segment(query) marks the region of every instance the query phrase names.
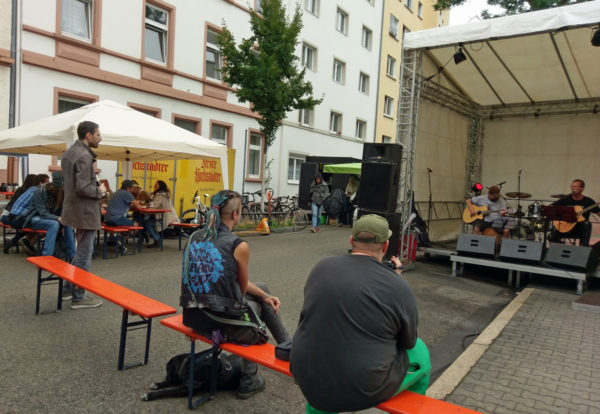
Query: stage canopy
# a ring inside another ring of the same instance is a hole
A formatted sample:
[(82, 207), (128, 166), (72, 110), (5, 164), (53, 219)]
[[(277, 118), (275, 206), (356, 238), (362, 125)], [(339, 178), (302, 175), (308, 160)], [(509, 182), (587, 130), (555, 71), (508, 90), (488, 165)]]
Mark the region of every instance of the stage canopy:
[(352, 174), (361, 175), (361, 169), (362, 163), (346, 163), (344, 164), (329, 164), (324, 166), (323, 172), (328, 173), (333, 173)]

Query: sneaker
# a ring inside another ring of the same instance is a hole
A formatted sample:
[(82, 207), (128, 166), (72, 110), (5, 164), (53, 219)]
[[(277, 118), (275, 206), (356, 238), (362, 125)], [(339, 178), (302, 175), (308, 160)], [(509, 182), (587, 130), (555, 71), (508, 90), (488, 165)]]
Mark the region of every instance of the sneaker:
[(19, 240), (18, 245), (25, 251), (28, 256), (37, 256), (37, 254), (35, 250), (26, 239), (22, 238), (24, 239)]
[(320, 227), (316, 227), (316, 232), (320, 232)]
[(92, 308), (99, 307), (103, 303), (101, 300), (87, 296), (85, 296), (82, 300), (78, 301), (71, 301), (70, 309), (79, 309)]
[(247, 399), (256, 394), (264, 391), (265, 387), (265, 382), (264, 378), (258, 375), (251, 376), (242, 376), (238, 389), (237, 396), (238, 399)]
[(71, 291), (63, 290), (62, 295), (62, 300), (64, 301), (71, 300), (72, 298), (72, 293)]
[(315, 232), (317, 231), (315, 227), (312, 227), (310, 231), (313, 233), (317, 233)]
[(158, 242), (154, 241), (153, 243), (146, 246), (146, 248), (160, 248), (160, 242)]

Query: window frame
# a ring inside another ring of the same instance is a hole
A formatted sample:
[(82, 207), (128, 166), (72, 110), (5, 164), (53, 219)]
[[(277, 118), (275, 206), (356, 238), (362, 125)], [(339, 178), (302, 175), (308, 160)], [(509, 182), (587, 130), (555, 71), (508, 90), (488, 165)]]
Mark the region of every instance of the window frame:
[(223, 55), (220, 49), (218, 44), (211, 43), (208, 39), (209, 33), (210, 31), (218, 35), (223, 30), (212, 25), (207, 25), (205, 32), (204, 57), (204, 78), (217, 83), (223, 83), (222, 74), (220, 71), (217, 71), (218, 77), (216, 78), (208, 75), (207, 63), (207, 58), (209, 49), (214, 54), (218, 54), (218, 69), (223, 69)]
[(423, 19), (423, 4), (420, 0), (418, 3), (417, 14), (417, 16), (421, 19)]
[(386, 117), (393, 118), (393, 114), (394, 98), (391, 97), (385, 94), (384, 98), (383, 111), (383, 115)]
[[(341, 135), (342, 130), (342, 126), (343, 116), (340, 112), (332, 111), (330, 111), (330, 115), (329, 132), (334, 134)], [(337, 118), (338, 129), (333, 129), (334, 119)]]
[[(307, 156), (293, 153), (288, 153), (288, 165), (287, 184), (298, 185), (300, 184), (300, 179), (301, 165), (306, 162), (306, 157)], [(290, 162), (293, 158), (294, 162), (294, 177), (297, 173), (298, 179), (289, 179), (289, 170)], [(299, 165), (296, 161), (301, 161)]]
[[(396, 79), (395, 72), (397, 61), (393, 56), (389, 55), (387, 55), (386, 70), (386, 75), (392, 79)], [(390, 67), (391, 69), (391, 74), (390, 71)]]
[(127, 106), (133, 109), (156, 118), (161, 119), (162, 111), (162, 109), (158, 107), (154, 107), (142, 104), (138, 104), (134, 102), (127, 102)]
[(382, 136), (382, 141), (380, 142), (385, 143), (390, 143), (392, 142), (392, 138), (391, 136), (383, 135)]
[[(346, 66), (345, 62), (342, 61), (336, 58), (334, 58), (333, 66), (332, 71), (332, 80), (337, 83), (344, 85), (345, 83), (345, 78)], [(337, 68), (335, 67), (339, 67), (339, 71), (335, 69)], [(337, 75), (339, 72), (339, 80)]]
[[(369, 28), (363, 24), (362, 28), (361, 37), (361, 46), (366, 49), (370, 51), (372, 50), (372, 45), (373, 31)], [(365, 43), (365, 34), (367, 34), (366, 39), (367, 37), (366, 46)]]
[(413, 9), (413, 0), (404, 0), (404, 5), (406, 8), (412, 12), (413, 12), (412, 7)]
[[(252, 182), (261, 182), (262, 180), (264, 169), (264, 146), (265, 140), (263, 134), (261, 134), (259, 130), (248, 128), (248, 140), (246, 148), (247, 159), (245, 175), (245, 181)], [(260, 173), (258, 176), (249, 174), (250, 162), (250, 151), (252, 150), (256, 151), (256, 148), (252, 149), (251, 146), (251, 135), (261, 136), (260, 157), (260, 162), (259, 167)]]
[(345, 11), (342, 9), (338, 7), (336, 13), (336, 20), (335, 27), (337, 31), (345, 35), (349, 34), (348, 33), (349, 21), (349, 14)]
[[(304, 0), (304, 9), (309, 13), (317, 17), (319, 16), (319, 11), (320, 1), (318, 0)], [(313, 10), (311, 10), (308, 6), (310, 2), (313, 6)]]
[[(223, 144), (227, 146), (227, 148), (232, 148), (233, 132), (233, 124), (216, 120), (210, 119), (209, 125), (208, 138), (212, 141)], [(213, 139), (213, 134), (212, 134), (214, 125), (215, 126), (227, 129), (227, 135), (224, 143), (218, 140)]]
[[(313, 123), (314, 115), (313, 110), (306, 108), (302, 109), (298, 109), (298, 124), (305, 127), (312, 127)], [(305, 114), (308, 114), (309, 122), (307, 123), (304, 122), (305, 118)]]
[[(174, 7), (158, 1), (156, 0), (146, 0), (143, 5), (143, 34), (142, 55), (144, 61), (162, 66), (172, 67), (172, 52), (174, 43), (172, 38), (174, 33)], [(157, 60), (146, 55), (146, 49), (147, 41), (146, 30), (148, 30), (148, 25), (158, 32), (162, 32), (164, 47), (164, 61)], [(146, 7), (150, 7), (161, 11), (167, 13), (167, 21), (166, 25), (155, 21), (146, 17)]]
[[(365, 140), (366, 136), (367, 123), (365, 120), (356, 118), (355, 131), (355, 137), (356, 139)], [(363, 134), (359, 134), (359, 126), (360, 124), (360, 129), (362, 133)]]
[(89, 20), (90, 28), (90, 39), (72, 33), (63, 31), (62, 28), (62, 0), (56, 0), (56, 34), (59, 36), (67, 37), (72, 40), (87, 44), (91, 44), (96, 46), (100, 46), (101, 40), (101, 20), (102, 0), (81, 0), (84, 2), (89, 4), (91, 3)]
[[(317, 64), (317, 48), (312, 45), (309, 43), (303, 41), (302, 44), (302, 50), (301, 65), (306, 68), (314, 72), (316, 72)], [(308, 51), (312, 51), (312, 62), (311, 66), (306, 65), (307, 57), (306, 59)]]
[[(398, 39), (399, 31), (399, 19), (397, 19), (391, 12), (390, 14), (389, 33), (389, 35), (396, 39)], [(393, 29), (394, 23), (395, 21), (395, 31), (393, 31)]]
[(180, 120), (194, 123), (195, 124), (195, 128), (194, 133), (201, 135), (202, 127), (202, 122), (201, 118), (192, 117), (190, 116), (173, 113), (172, 114), (172, 122), (175, 126), (176, 124), (176, 120)]
[[(370, 90), (370, 76), (367, 74), (361, 71), (360, 73), (359, 71), (359, 84), (358, 88), (359, 92), (369, 95)], [(360, 86), (364, 86), (364, 88), (362, 87)]]

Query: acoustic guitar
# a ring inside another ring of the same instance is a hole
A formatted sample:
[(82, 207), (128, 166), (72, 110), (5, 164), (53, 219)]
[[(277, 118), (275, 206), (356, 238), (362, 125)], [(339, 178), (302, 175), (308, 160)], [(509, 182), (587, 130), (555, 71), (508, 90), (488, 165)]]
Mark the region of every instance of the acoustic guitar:
[(553, 221), (553, 225), (556, 230), (561, 233), (567, 233), (571, 231), (575, 227), (577, 223), (585, 220), (584, 214), (594, 209), (600, 205), (600, 203), (596, 203), (584, 209), (582, 206), (573, 206), (577, 217), (577, 221), (575, 222), (557, 221), (559, 220)]
[(477, 211), (472, 215), (469, 208), (470, 207), (466, 207), (463, 212), (462, 218), (465, 223), (469, 224), (479, 219), (483, 219), (487, 215), (494, 213), (498, 213), (503, 210), (488, 210), (488, 206), (479, 206), (473, 205), (473, 208)]

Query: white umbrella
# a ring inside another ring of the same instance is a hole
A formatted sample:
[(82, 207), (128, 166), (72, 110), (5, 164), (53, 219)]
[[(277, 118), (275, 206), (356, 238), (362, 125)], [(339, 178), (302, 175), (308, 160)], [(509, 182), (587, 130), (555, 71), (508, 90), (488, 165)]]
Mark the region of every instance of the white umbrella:
[(226, 146), (212, 141), (162, 120), (109, 100), (94, 103), (60, 114), (42, 119), (0, 132), (0, 152), (28, 154), (43, 154), (60, 156), (77, 138), (77, 125), (83, 121), (92, 121), (99, 124), (102, 140), (98, 148), (94, 150), (100, 159), (121, 161), (140, 160), (144, 161), (197, 159), (207, 157), (217, 157), (222, 159), (222, 166), (226, 166)]

